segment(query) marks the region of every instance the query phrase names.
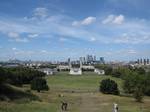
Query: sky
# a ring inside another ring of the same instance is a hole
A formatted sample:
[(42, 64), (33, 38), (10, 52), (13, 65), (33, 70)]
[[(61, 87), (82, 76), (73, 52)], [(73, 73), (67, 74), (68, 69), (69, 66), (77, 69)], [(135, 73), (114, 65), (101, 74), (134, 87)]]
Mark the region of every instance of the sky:
[(150, 6), (149, 8), (150, 0), (0, 0), (0, 60), (18, 59), (23, 60), (38, 60), (49, 61), (64, 60), (70, 57), (73, 59), (90, 54), (95, 55), (98, 57), (105, 57), (105, 60), (120, 60), (124, 61), (135, 60), (139, 58), (150, 58)]

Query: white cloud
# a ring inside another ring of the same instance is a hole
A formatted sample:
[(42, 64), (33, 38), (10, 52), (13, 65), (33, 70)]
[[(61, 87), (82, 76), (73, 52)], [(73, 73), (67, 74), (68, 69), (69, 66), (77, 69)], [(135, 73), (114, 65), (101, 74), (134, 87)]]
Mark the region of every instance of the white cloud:
[(10, 42), (19, 42), (26, 43), (30, 41), (26, 38), (17, 38), (13, 39), (9, 39)]
[(45, 50), (41, 50), (41, 53), (47, 53), (49, 52)]
[[(0, 28), (0, 32), (7, 35), (9, 40), (14, 42), (29, 42), (31, 38), (34, 38), (40, 35), (39, 39), (40, 38), (44, 38), (46, 37), (53, 38), (57, 36), (62, 37), (66, 37), (64, 38), (60, 38), (59, 42), (60, 41), (64, 41), (69, 40), (69, 43), (71, 39), (67, 39), (70, 38), (78, 38), (77, 42), (80, 39), (86, 41), (96, 41), (102, 43), (110, 43), (121, 44), (119, 43), (125, 44), (130, 43), (128, 44), (150, 43), (150, 39), (149, 26), (150, 22), (146, 20), (144, 22), (146, 23), (138, 22), (141, 20), (131, 21), (130, 18), (123, 24), (121, 25), (111, 25), (109, 26), (105, 25), (95, 24), (91, 27), (92, 26), (82, 27), (72, 27), (74, 26), (87, 25), (92, 23), (97, 20), (96, 19), (95, 17), (88, 17), (80, 21), (74, 21), (71, 26), (70, 24), (74, 19), (65, 15), (52, 15), (54, 16), (49, 16), (46, 18), (40, 19), (36, 19), (38, 20), (34, 21), (29, 18), (26, 21), (22, 18), (17, 19), (15, 18), (4, 19), (0, 18)], [(124, 22), (124, 16), (122, 15), (114, 16), (116, 15), (109, 15), (103, 22), (103, 24), (120, 24)], [(131, 31), (135, 34), (137, 35), (135, 36), (131, 35), (130, 33), (126, 36), (120, 35), (125, 32), (126, 33), (131, 32)], [(144, 31), (146, 33), (140, 34), (140, 32)], [(105, 32), (109, 32), (107, 34), (103, 33)], [(27, 37), (24, 36), (27, 35)], [(149, 24), (144, 24), (147, 23)], [(90, 38), (93, 37), (95, 38)]]
[(143, 34), (143, 32), (141, 35), (141, 32), (135, 32), (131, 33), (125, 33), (123, 34), (119, 37), (114, 40), (114, 43), (118, 43), (129, 44), (139, 44), (146, 43), (150, 43), (150, 33)]
[(9, 32), (8, 35), (9, 37), (14, 38), (19, 38), (19, 34), (15, 32)]
[(82, 21), (81, 22), (82, 25), (88, 25), (96, 21), (96, 18), (94, 17), (88, 17), (86, 18)]
[(43, 7), (39, 7), (35, 9), (34, 9), (33, 13), (35, 14), (33, 15), (44, 18), (48, 16), (48, 9)]
[(114, 20), (115, 16), (113, 15), (109, 15), (109, 16), (101, 22), (104, 24), (110, 23)]
[(94, 23), (96, 21), (96, 17), (90, 17), (92, 16), (88, 17), (81, 21), (73, 21), (72, 25), (74, 26), (87, 25)]
[(97, 38), (93, 37), (89, 40), (92, 42), (96, 41), (96, 39)]
[(24, 42), (25, 43), (29, 41), (27, 38), (24, 38), (20, 37), (19, 33), (13, 32), (8, 32), (8, 37), (10, 37), (9, 41), (15, 42), (13, 41), (18, 42)]
[(112, 22), (115, 24), (122, 24), (124, 21), (124, 16), (122, 15), (118, 15), (120, 16), (116, 16)]
[(30, 38), (34, 38), (40, 36), (37, 34), (29, 34), (28, 37)]
[(123, 23), (125, 19), (123, 15), (119, 15), (117, 16), (113, 15), (109, 15), (109, 16), (101, 22), (104, 24), (118, 24), (118, 25)]
[(13, 47), (12, 49), (13, 51), (17, 50), (17, 48)]

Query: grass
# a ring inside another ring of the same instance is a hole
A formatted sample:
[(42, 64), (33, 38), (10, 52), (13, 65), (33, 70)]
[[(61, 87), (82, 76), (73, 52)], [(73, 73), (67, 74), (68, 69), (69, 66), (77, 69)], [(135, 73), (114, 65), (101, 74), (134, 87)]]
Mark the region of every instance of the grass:
[[(32, 91), (32, 93), (39, 97), (42, 101), (34, 101), (19, 103), (18, 103), (14, 101), (5, 102), (7, 101), (0, 102), (0, 112), (61, 112), (60, 108), (61, 102), (65, 100), (69, 103), (68, 111), (66, 112), (112, 112), (112, 106), (114, 102), (118, 103), (119, 107), (119, 112), (150, 112), (150, 97), (145, 97), (144, 102), (142, 103), (135, 102), (135, 101), (132, 97), (128, 97), (109, 95), (105, 95), (101, 93), (98, 92), (99, 84), (101, 80), (106, 78), (110, 78), (114, 80), (119, 84), (119, 88), (121, 89), (122, 82), (121, 80), (117, 78), (113, 78), (109, 76), (101, 76), (91, 73), (84, 73), (84, 75), (80, 76), (71, 76), (69, 75), (65, 72), (58, 74), (54, 76), (50, 76), (46, 77), (47, 80), (50, 87), (50, 90), (45, 92), (37, 93), (36, 91)], [(21, 89), (24, 90), (28, 89), (28, 85)], [(59, 97), (61, 93), (62, 97)]]
[(91, 72), (90, 71), (87, 75), (87, 73), (82, 74), (84, 75), (78, 76), (74, 76), (68, 75), (68, 74), (64, 72), (65, 73), (61, 73), (57, 75), (51, 77), (47, 79), (50, 89), (55, 90), (67, 90), (69, 91), (74, 90), (78, 91), (76, 90), (85, 91), (98, 91), (99, 87), (99, 84), (101, 80), (108, 78), (110, 78), (114, 80), (118, 83), (120, 89), (121, 88), (122, 82), (121, 80), (117, 78), (113, 78), (109, 76), (102, 76), (95, 74)]

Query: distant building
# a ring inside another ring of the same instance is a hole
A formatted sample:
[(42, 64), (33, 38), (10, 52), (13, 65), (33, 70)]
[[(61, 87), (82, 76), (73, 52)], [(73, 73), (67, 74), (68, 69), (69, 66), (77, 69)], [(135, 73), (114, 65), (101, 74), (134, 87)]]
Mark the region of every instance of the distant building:
[(72, 75), (82, 75), (82, 63), (80, 59), (80, 67), (78, 68), (73, 68), (70, 61), (69, 65), (70, 70), (69, 74)]
[(105, 62), (104, 57), (100, 57), (100, 64), (105, 64)]
[(13, 68), (21, 66), (19, 64), (9, 63), (3, 66), (4, 67), (9, 68)]
[(70, 69), (69, 65), (59, 65), (58, 64), (57, 69), (61, 71), (64, 70), (69, 70)]
[(37, 70), (40, 71), (46, 74), (47, 75), (52, 75), (56, 73), (58, 71), (56, 69), (46, 68), (42, 68)]
[(105, 73), (105, 71), (104, 70), (96, 69), (98, 68), (94, 69), (94, 72), (100, 75), (104, 75)]
[(137, 59), (136, 64), (141, 65), (150, 65), (150, 63), (149, 59), (143, 58), (145, 59), (140, 58), (142, 59)]
[(149, 59), (147, 59), (147, 63), (149, 66), (150, 63)]
[(95, 69), (95, 67), (91, 65), (82, 65), (82, 69), (93, 70)]
[(92, 55), (87, 55), (87, 61), (88, 63), (92, 63), (93, 61), (94, 60)]

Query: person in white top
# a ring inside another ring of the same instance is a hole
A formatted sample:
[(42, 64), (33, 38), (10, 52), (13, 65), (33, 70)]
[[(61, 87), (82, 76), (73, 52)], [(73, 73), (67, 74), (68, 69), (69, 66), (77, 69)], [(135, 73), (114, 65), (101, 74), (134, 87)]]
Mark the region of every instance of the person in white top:
[(113, 112), (118, 112), (118, 104), (114, 103), (113, 106)]

